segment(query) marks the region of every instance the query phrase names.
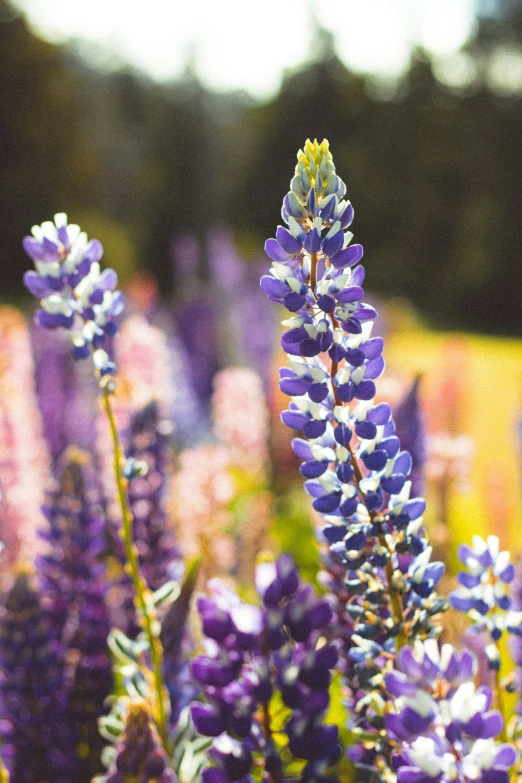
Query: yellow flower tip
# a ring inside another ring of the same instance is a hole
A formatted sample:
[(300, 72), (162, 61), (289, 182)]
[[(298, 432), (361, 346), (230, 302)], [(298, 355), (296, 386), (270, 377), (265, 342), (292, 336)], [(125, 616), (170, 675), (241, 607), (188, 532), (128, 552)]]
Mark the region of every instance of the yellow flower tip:
[(295, 174), (299, 176), (302, 172), (306, 172), (307, 186), (314, 187), (316, 183), (317, 173), (320, 169), (323, 185), (324, 186), (335, 171), (332, 156), (329, 149), (329, 143), (327, 139), (323, 139), (320, 144), (316, 138), (313, 142), (309, 139), (307, 139), (302, 150), (298, 151)]
[(14, 567), (14, 581), (19, 581), (19, 583), (29, 586), (36, 571), (33, 563), (29, 560), (22, 559), (17, 562)]

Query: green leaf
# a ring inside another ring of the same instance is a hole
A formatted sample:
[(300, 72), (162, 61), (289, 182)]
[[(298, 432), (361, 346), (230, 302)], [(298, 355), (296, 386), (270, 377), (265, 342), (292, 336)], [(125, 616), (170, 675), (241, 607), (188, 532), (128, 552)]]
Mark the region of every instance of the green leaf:
[(115, 657), (117, 662), (138, 664), (138, 658), (136, 652), (135, 642), (118, 629), (113, 628), (110, 632), (107, 640), (109, 648)]
[(179, 583), (172, 580), (170, 580), (153, 593), (153, 602), (155, 609), (166, 603), (169, 603), (179, 597), (181, 589)]

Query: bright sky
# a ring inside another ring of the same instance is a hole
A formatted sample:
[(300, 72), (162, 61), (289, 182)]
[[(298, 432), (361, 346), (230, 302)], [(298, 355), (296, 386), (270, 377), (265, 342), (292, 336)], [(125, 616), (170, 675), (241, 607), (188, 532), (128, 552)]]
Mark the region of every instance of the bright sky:
[(314, 38), (314, 24), (311, 10), (326, 28), (332, 31), (338, 55), (352, 68), (393, 79), (406, 69), (411, 47), (418, 43), (441, 57), (452, 55), (472, 34), (474, 29), (473, 0), (261, 0), (114, 0), (16, 0), (17, 5), (25, 11), (34, 30), (53, 42), (79, 41), (83, 56), (107, 68), (129, 63), (158, 80), (176, 79), (190, 59), (203, 81), (214, 90), (244, 88), (257, 97), (266, 98), (278, 89), (284, 68), (295, 67), (310, 56)]

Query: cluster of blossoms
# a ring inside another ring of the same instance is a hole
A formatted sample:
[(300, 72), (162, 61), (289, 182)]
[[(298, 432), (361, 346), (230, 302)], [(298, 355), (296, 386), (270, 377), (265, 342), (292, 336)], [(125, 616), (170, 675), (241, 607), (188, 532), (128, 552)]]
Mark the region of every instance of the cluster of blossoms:
[[(289, 765), (300, 759), (307, 761), (299, 774), (302, 781), (327, 780), (327, 768), (337, 760), (340, 751), (336, 726), (324, 724), (324, 716), (329, 704), (330, 671), (337, 663), (337, 649), (326, 642), (325, 635), (332, 617), (331, 609), (325, 601), (316, 598), (311, 587), (299, 583), (298, 573), (290, 557), (283, 555), (274, 563), (263, 563), (256, 569), (256, 587), (264, 607), (246, 604), (222, 582), (213, 579), (209, 584), (211, 596), (198, 599), (198, 608), (205, 637), (206, 653), (193, 661), (191, 668), (194, 679), (202, 685), (207, 702), (193, 704), (191, 712), (195, 726), (201, 734), (215, 738), (209, 753), (216, 765), (203, 772), (203, 783), (225, 783), (249, 780), (249, 773), (260, 768), (268, 781), (282, 781)], [(274, 714), (274, 694), (278, 691), (284, 707)]]
[(458, 579), (461, 586), (450, 594), (449, 600), (452, 606), (459, 611), (466, 612), (474, 622), (473, 630), (478, 631), (487, 630), (495, 642), (500, 639), (504, 630), (516, 635), (522, 635), (522, 611), (511, 611), (512, 602), (509, 586), (515, 576), (515, 567), (510, 561), (510, 552), (500, 551), (499, 538), (491, 534), (486, 540), (477, 535), (472, 538), (472, 546), (460, 545), (458, 552), (459, 558), (467, 570), (458, 573)]
[[(112, 376), (116, 367), (105, 348), (110, 349), (109, 340), (117, 334), (118, 326), (116, 319), (123, 309), (123, 299), (120, 291), (115, 291), (118, 275), (111, 269), (101, 270), (99, 263), (103, 250), (97, 239), (90, 242), (77, 225), (67, 225), (67, 216), (61, 213), (55, 216), (54, 224), (49, 221), (32, 229), (32, 237), (25, 237), (24, 248), (35, 262), (36, 272), (27, 272), (23, 279), (30, 292), (39, 297), (42, 308), (36, 312), (36, 324), (49, 329), (63, 328), (71, 332), (75, 358), (82, 359), (92, 355), (103, 396), (103, 403), (111, 435), (114, 472), (121, 517), (121, 535), (125, 552), (125, 563), (133, 585), (133, 602), (143, 635), (139, 638), (140, 654), (135, 654), (133, 643), (122, 634), (132, 649), (138, 672), (152, 687), (149, 694), (150, 705), (162, 743), (166, 747), (169, 706), (167, 691), (163, 683), (163, 651), (160, 637), (161, 627), (156, 614), (157, 607), (172, 593), (173, 585), (167, 585), (163, 593), (152, 593), (140, 571), (139, 552), (134, 540), (133, 517), (128, 488), (129, 480), (142, 475), (147, 469), (148, 463), (131, 455), (124, 466), (124, 455), (118, 432), (118, 423), (110, 400), (117, 387)], [(100, 656), (95, 648), (103, 621), (103, 595), (95, 591), (89, 594), (90, 602), (83, 603), (84, 615), (78, 612), (78, 647), (84, 663), (95, 668), (106, 659), (106, 649)], [(91, 525), (92, 520), (84, 519), (77, 532), (78, 539), (60, 536), (70, 547), (70, 551), (80, 550), (96, 527)], [(135, 507), (140, 500), (145, 500), (141, 522), (154, 507), (152, 500), (139, 497), (143, 487), (133, 497)], [(62, 519), (81, 510), (81, 502), (73, 510), (66, 504), (65, 515), (58, 506), (58, 529)], [(55, 563), (51, 557), (46, 577), (50, 583), (54, 580)], [(82, 638), (81, 627), (89, 623), (93, 639)], [(89, 740), (84, 734), (85, 743), (78, 750), (85, 755), (89, 752)], [(151, 772), (151, 779), (160, 777), (160, 771), (155, 767)], [(82, 676), (79, 691), (85, 690), (86, 680)], [(94, 566), (87, 558), (81, 565)], [(146, 491), (158, 489), (152, 485), (145, 487)], [(102, 637), (107, 638), (107, 629), (103, 628)], [(85, 575), (81, 568), (78, 583)], [(148, 648), (148, 656), (142, 653)]]
[(32, 226), (32, 236), (25, 237), (23, 244), (26, 252), (34, 260), (36, 271), (25, 272), (24, 282), (29, 291), (40, 299), (41, 309), (36, 312), (36, 324), (49, 329), (64, 328), (71, 331), (75, 358), (80, 359), (88, 357), (93, 350), (95, 364), (102, 374), (112, 371), (113, 367), (105, 350), (107, 338), (116, 335), (118, 328), (116, 319), (123, 309), (122, 293), (115, 291), (118, 275), (110, 268), (101, 271), (99, 262), (103, 253), (102, 245), (96, 238), (88, 242), (87, 235), (75, 224), (68, 224), (66, 213), (57, 213), (54, 218), (54, 222), (46, 221), (40, 226)]
[(452, 781), (476, 781), (480, 783), (508, 783), (510, 770), (516, 762), (516, 751), (509, 743), (500, 744), (495, 740), (502, 733), (503, 721), (499, 711), (491, 710), (492, 692), (483, 686), (476, 689), (471, 679), (475, 672), (476, 662), (472, 654), (467, 651), (458, 654), (451, 645), (445, 643), (440, 650), (435, 639), (423, 643), (417, 642), (413, 648), (403, 647), (398, 654), (398, 669), (388, 673), (385, 678), (386, 686), (393, 699), (393, 711), (386, 715), (386, 726), (390, 736), (397, 744), (397, 751), (393, 758), (398, 783), (448, 783)]
[(287, 328), (280, 343), (288, 355), (288, 367), (280, 371), (280, 389), (292, 399), (282, 418), (284, 423), (305, 435), (292, 440), (293, 449), (299, 458), (307, 492), (312, 496), (314, 509), (325, 516), (324, 535), (334, 556), (345, 568), (345, 582), (351, 597), (347, 608), (353, 623), (346, 653), (347, 682), (352, 694), (351, 710), (356, 725), (382, 731), (385, 700), (382, 667), (408, 639), (435, 636), (438, 630), (432, 618), (446, 606), (433, 591), (444, 570), (443, 563), (430, 563), (431, 549), (423, 532), (422, 519), (426, 501), (411, 496), (411, 454), (401, 450), (389, 404), (375, 404), (376, 380), (384, 370), (383, 339), (371, 336), (376, 310), (363, 302), (364, 267), (357, 265), (363, 254), (362, 246), (350, 244), (354, 235), (346, 230), (353, 220), (353, 207), (344, 198), (346, 187), (335, 171), (327, 141), (308, 143), (299, 153), (295, 174), (283, 203), (282, 216), (288, 227), (278, 227), (275, 239), (269, 239), (264, 248), (273, 262), (271, 273), (260, 280), (267, 297), (284, 306), (292, 315), (282, 323)]

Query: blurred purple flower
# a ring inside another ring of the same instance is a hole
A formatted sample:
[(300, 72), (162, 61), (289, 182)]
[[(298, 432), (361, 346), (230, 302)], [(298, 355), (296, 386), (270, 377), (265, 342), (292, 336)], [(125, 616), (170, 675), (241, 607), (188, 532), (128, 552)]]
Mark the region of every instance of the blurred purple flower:
[(139, 553), (139, 560), (143, 575), (149, 588), (154, 591), (171, 579), (179, 577), (182, 571), (181, 555), (173, 540), (174, 534), (166, 515), (164, 507), (165, 497), (165, 480), (168, 463), (170, 432), (164, 428), (167, 422), (162, 421), (157, 403), (151, 402), (133, 416), (131, 420), (129, 442), (126, 452), (128, 460), (142, 462), (147, 471), (143, 475), (135, 475), (128, 480), (128, 495), (134, 522), (134, 537)]
[(35, 364), (36, 391), (43, 424), (43, 430), (52, 460), (56, 462), (67, 446), (73, 445), (92, 452), (95, 444), (96, 390), (92, 373), (83, 373), (84, 367), (74, 362), (67, 341), (63, 335), (38, 328), (33, 328), (31, 335)]
[(97, 727), (98, 718), (105, 712), (105, 702), (112, 688), (112, 667), (107, 644), (110, 622), (105, 599), (109, 589), (102, 557), (106, 550), (107, 528), (98, 488), (88, 454), (70, 447), (64, 454), (59, 467), (59, 479), (49, 492), (44, 511), (50, 527), (42, 534), (50, 546), (50, 551), (37, 560), (42, 596), (54, 638), (59, 640), (74, 666), (67, 698), (67, 720), (75, 735), (78, 753), (73, 754), (76, 780), (87, 783), (100, 768), (100, 756), (103, 743)]
[(9, 770), (11, 783), (41, 783), (45, 781), (56, 783), (70, 783), (73, 775), (73, 761), (75, 753), (75, 739), (67, 718), (67, 684), (64, 647), (51, 632), (47, 615), (36, 592), (31, 586), (29, 576), (23, 572), (17, 578), (7, 597), (0, 625), (0, 663), (2, 678), (0, 682), (1, 712), (3, 723), (3, 738), (2, 755)]
[(400, 441), (401, 447), (410, 453), (412, 460), (412, 465), (409, 478), (412, 483), (412, 494), (416, 497), (424, 494), (425, 488), (425, 479), (424, 470), (426, 459), (425, 427), (419, 395), (420, 376), (418, 376), (409, 390), (397, 406), (394, 413), (396, 434)]

